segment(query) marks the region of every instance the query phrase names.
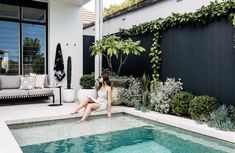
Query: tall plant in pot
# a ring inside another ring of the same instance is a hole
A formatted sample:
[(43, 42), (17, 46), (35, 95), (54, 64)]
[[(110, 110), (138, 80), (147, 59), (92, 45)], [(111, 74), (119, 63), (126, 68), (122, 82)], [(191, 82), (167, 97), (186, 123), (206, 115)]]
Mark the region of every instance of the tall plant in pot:
[(67, 60), (67, 87), (68, 88), (64, 89), (64, 102), (74, 102), (75, 100), (75, 89), (72, 89), (71, 86), (71, 82), (72, 78), (71, 80), (72, 72), (72, 60), (70, 55)]
[(95, 76), (92, 74), (86, 74), (88, 75), (83, 75), (80, 79), (80, 83), (81, 89), (79, 89), (78, 94), (78, 98), (80, 102), (85, 99), (85, 98), (90, 97), (96, 98), (97, 97), (97, 93), (95, 87), (94, 89), (95, 83)]
[[(118, 97), (118, 93), (124, 88), (126, 88), (128, 83), (129, 79), (121, 77), (120, 76), (121, 71), (123, 66), (126, 62), (129, 56), (132, 55), (139, 55), (146, 50), (144, 48), (140, 46), (140, 41), (134, 41), (130, 38), (124, 40), (114, 35), (109, 36), (105, 37), (101, 40), (97, 41), (90, 47), (92, 57), (93, 56), (94, 56), (102, 54), (103, 58), (107, 60), (108, 66), (110, 73), (111, 74), (110, 79), (112, 86), (112, 105), (118, 105), (122, 104)], [(117, 76), (114, 76), (115, 72), (114, 71), (114, 64), (113, 59), (114, 61), (116, 57), (116, 59), (118, 64), (116, 72)]]

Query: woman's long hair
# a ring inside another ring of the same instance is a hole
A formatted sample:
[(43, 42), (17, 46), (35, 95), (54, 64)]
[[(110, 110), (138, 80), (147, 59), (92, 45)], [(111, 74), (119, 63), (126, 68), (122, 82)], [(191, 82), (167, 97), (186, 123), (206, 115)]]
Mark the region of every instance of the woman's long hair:
[(99, 82), (98, 90), (105, 84), (109, 86), (111, 86), (111, 85), (108, 74), (104, 73), (102, 74), (101, 75), (99, 78), (102, 76), (103, 78), (103, 82)]

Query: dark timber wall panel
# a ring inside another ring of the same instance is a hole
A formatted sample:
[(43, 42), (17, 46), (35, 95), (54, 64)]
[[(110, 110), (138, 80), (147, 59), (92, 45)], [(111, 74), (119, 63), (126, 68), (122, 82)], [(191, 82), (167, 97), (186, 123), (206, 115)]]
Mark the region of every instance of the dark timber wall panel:
[(181, 78), (184, 85), (184, 89), (193, 93), (197, 95), (208, 95), (213, 96), (219, 99), (222, 103), (235, 105), (235, 51), (233, 47), (234, 28), (232, 26), (231, 21), (227, 19), (224, 19), (219, 21), (214, 22), (206, 26), (196, 26), (192, 25), (184, 26), (182, 29), (176, 28), (171, 29), (164, 33), (162, 43), (162, 62), (160, 74), (161, 74), (161, 80), (165, 80), (168, 76), (169, 77)]
[(94, 36), (89, 36), (83, 35), (83, 74), (89, 74), (93, 72), (94, 72), (94, 57), (90, 56), (90, 53), (89, 48), (92, 44), (94, 41)]

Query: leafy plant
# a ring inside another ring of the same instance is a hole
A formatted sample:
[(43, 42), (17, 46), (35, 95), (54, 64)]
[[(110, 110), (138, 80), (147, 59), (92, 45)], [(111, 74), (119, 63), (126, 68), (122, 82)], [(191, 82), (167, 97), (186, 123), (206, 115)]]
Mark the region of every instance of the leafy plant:
[(129, 82), (129, 87), (126, 89), (121, 90), (119, 94), (119, 98), (121, 102), (128, 106), (133, 107), (139, 107), (137, 106), (141, 101), (141, 82), (140, 80), (135, 78), (131, 78)]
[(190, 101), (195, 97), (190, 93), (183, 91), (181, 92), (180, 92), (174, 95), (171, 101), (170, 106), (171, 106), (172, 112), (179, 116), (187, 116), (190, 114), (188, 113), (189, 105)]
[(144, 107), (149, 108), (150, 106), (150, 94), (149, 96), (150, 88), (150, 77), (148, 76), (144, 73), (141, 80), (142, 91), (141, 89), (142, 95), (142, 103)]
[(111, 73), (113, 73), (113, 66), (112, 57), (115, 56), (118, 60), (119, 58), (119, 63), (117, 75), (119, 75), (121, 71), (122, 66), (125, 64), (129, 55), (139, 55), (146, 50), (144, 48), (140, 46), (140, 41), (138, 41), (134, 42), (133, 40), (129, 38), (126, 40), (122, 40), (121, 38), (114, 35), (110, 35), (110, 36), (105, 37), (101, 40), (97, 41), (90, 47), (92, 57), (93, 56), (95, 56), (101, 54), (106, 58)]
[(199, 119), (199, 118), (202, 114), (206, 116), (210, 115), (209, 114), (209, 113), (218, 108), (219, 104), (216, 98), (207, 96), (198, 96), (194, 97), (190, 102), (189, 107), (189, 113), (192, 119)]
[(120, 10), (124, 9), (133, 5), (141, 1), (142, 0), (125, 0), (123, 3), (115, 5), (110, 5), (110, 7), (106, 8), (104, 8), (104, 16), (107, 16)]
[(234, 130), (235, 125), (234, 124), (229, 117), (229, 109), (224, 105), (221, 106), (217, 109), (213, 111), (210, 113), (210, 117), (208, 123), (209, 126), (217, 128), (223, 130)]
[(186, 24), (204, 25), (209, 23), (211, 22), (227, 16), (235, 11), (235, 2), (233, 1), (226, 1), (222, 2), (214, 1), (207, 6), (203, 6), (195, 12), (185, 13), (184, 14), (174, 13), (166, 18), (161, 18), (148, 22), (138, 25), (134, 25), (132, 28), (128, 29), (121, 29), (119, 32), (120, 35), (125, 36), (133, 36), (141, 34), (144, 34), (148, 32), (153, 33), (153, 41), (150, 54), (153, 72), (152, 77), (155, 79), (159, 79), (159, 72), (161, 61), (161, 45), (162, 33), (170, 28), (180, 26)]
[(152, 85), (152, 90), (150, 94), (150, 101), (152, 109), (158, 112), (164, 113), (168, 113), (170, 109), (170, 105), (171, 97), (183, 89), (182, 85), (184, 84), (180, 82), (180, 78), (179, 80), (172, 79), (170, 78), (166, 78), (168, 79), (163, 83), (164, 82), (159, 82), (158, 85)]
[(83, 75), (80, 79), (80, 86), (84, 89), (92, 89), (94, 87), (95, 83), (95, 76), (92, 74), (88, 74), (90, 75)]
[(67, 63), (67, 89), (71, 89), (71, 82), (72, 68), (72, 63), (71, 59), (72, 61), (71, 56), (68, 56)]

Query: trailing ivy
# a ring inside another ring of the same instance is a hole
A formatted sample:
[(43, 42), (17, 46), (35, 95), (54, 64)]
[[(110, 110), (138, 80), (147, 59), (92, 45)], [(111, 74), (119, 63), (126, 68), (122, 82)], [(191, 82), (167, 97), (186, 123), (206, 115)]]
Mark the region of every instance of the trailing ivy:
[[(153, 21), (144, 23), (139, 25), (136, 25), (129, 29), (121, 29), (119, 33), (120, 34), (124, 36), (132, 36), (142, 34), (149, 32), (153, 33), (153, 43), (152, 45), (150, 54), (153, 72), (152, 76), (154, 80), (155, 79), (159, 79), (159, 72), (161, 61), (161, 52), (162, 54), (160, 43), (161, 43), (162, 33), (170, 28), (187, 24), (201, 25), (205, 25), (209, 23), (219, 19), (223, 17), (228, 17), (232, 18), (231, 14), (235, 12), (235, 2), (233, 1), (229, 1), (221, 2), (213, 1), (215, 2), (211, 2), (207, 7), (203, 6), (195, 12), (193, 13), (183, 13), (185, 14), (174, 13), (170, 16), (166, 18), (160, 18)], [(235, 24), (234, 18), (233, 16), (233, 20)]]

